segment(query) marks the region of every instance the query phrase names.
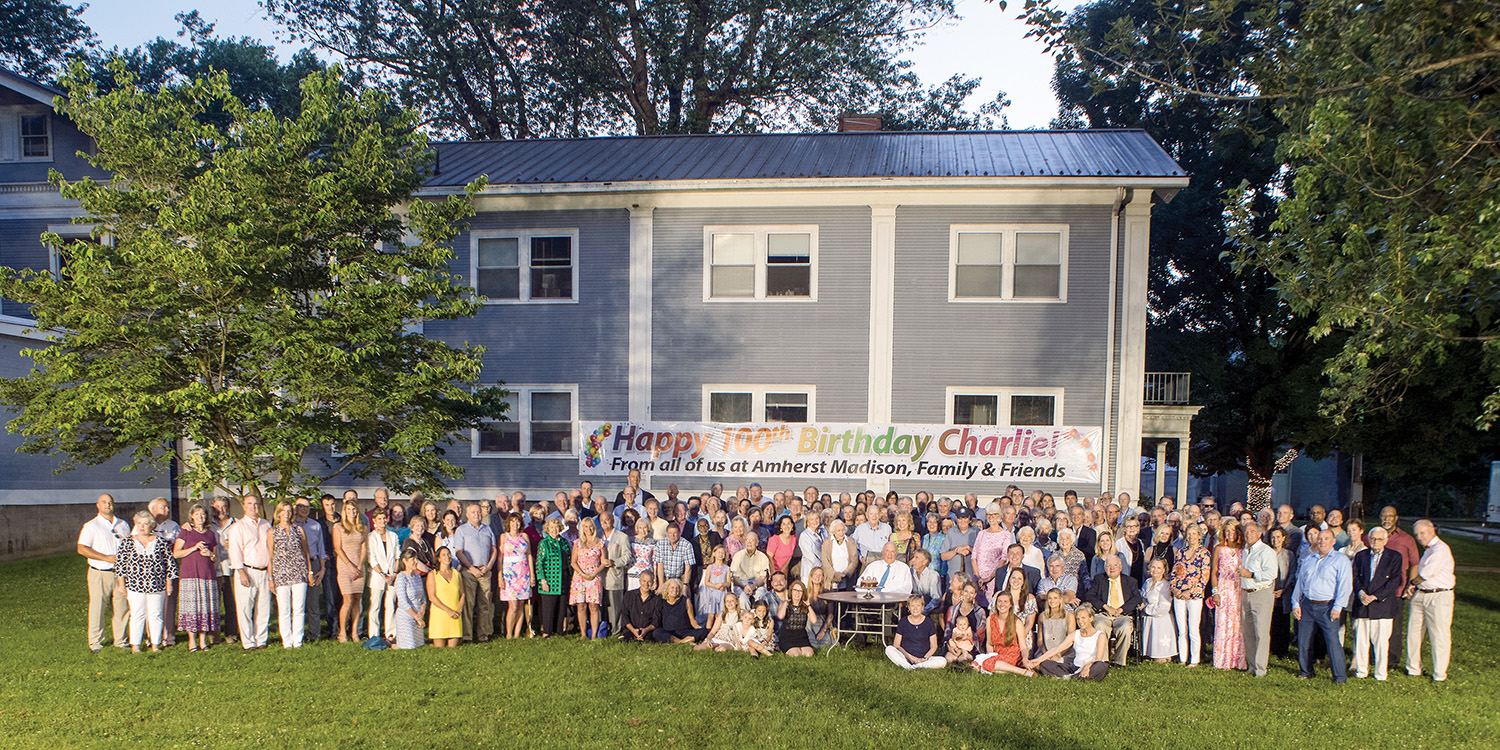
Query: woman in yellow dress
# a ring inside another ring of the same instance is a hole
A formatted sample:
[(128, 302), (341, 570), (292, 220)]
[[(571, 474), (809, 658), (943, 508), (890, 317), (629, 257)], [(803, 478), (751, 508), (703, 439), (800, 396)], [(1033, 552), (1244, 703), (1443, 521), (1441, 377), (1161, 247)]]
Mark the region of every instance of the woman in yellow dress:
[(429, 611), (428, 636), (432, 638), (434, 647), (456, 647), (462, 637), (462, 616), (464, 595), (461, 577), (453, 567), (453, 554), (451, 549), (445, 546), (437, 550), (437, 567), (427, 578), (426, 584), (428, 599), (431, 604)]

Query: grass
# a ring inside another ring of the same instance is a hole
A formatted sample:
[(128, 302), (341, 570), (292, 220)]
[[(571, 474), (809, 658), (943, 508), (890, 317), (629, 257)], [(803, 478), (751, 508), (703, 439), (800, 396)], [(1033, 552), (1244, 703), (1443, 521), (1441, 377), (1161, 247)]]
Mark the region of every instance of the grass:
[[(1270, 676), (1260, 679), (1212, 669), (1138, 663), (1115, 671), (1101, 684), (931, 671), (907, 674), (888, 663), (877, 649), (837, 652), (829, 658), (753, 660), (741, 654), (693, 653), (679, 647), (529, 640), (438, 650), (368, 652), (354, 645), (320, 642), (289, 653), (274, 647), (248, 655), (236, 646), (189, 654), (183, 645), (159, 654), (89, 653), (85, 643), (84, 561), (74, 554), (0, 565), (0, 747), (249, 747), (700, 747), (1110, 748), (1297, 747), (1312, 742), (1359, 748), (1492, 748), (1500, 745), (1494, 698), (1500, 694), (1500, 573), (1460, 573), (1449, 682), (1436, 684), (1393, 667), (1389, 683), (1358, 679), (1337, 687), (1328, 679), (1297, 681), (1295, 662), (1273, 660)], [(1500, 546), (1450, 537), (1460, 566), (1500, 566)]]

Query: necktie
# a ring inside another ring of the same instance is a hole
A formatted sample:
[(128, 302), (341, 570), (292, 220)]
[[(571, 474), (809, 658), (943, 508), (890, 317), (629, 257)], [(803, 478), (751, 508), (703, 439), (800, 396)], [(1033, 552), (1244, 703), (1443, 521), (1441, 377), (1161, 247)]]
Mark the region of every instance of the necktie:
[(1110, 588), (1107, 601), (1108, 606), (1115, 608), (1121, 608), (1123, 605), (1123, 598), (1121, 590), (1119, 578), (1112, 578), (1110, 581)]
[(884, 589), (885, 585), (891, 569), (888, 565), (883, 573), (877, 588)]

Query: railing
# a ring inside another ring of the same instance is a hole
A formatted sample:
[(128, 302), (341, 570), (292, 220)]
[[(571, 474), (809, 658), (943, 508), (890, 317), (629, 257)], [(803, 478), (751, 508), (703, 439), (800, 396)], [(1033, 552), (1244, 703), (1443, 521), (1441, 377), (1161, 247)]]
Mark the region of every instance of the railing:
[(1191, 373), (1183, 372), (1146, 372), (1144, 384), (1144, 403), (1150, 405), (1189, 405), (1190, 385)]
[(41, 193), (57, 193), (59, 189), (47, 182), (21, 182), (19, 183), (0, 183), (0, 194)]

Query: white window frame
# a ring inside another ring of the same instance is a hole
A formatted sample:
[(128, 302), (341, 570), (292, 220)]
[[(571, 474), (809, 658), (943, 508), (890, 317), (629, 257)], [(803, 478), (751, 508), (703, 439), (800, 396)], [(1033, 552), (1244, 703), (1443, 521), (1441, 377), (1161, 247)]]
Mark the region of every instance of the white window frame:
[(1064, 426), (1063, 412), (1064, 402), (1064, 389), (1055, 387), (1009, 387), (999, 388), (987, 386), (948, 386), (945, 390), (944, 424), (954, 425), (954, 400), (957, 395), (974, 396), (993, 396), (997, 398), (997, 427), (1015, 426), (1010, 424), (1011, 410), (1011, 396), (1049, 396), (1055, 398), (1052, 428)]
[[(46, 232), (59, 235), (64, 241), (86, 240), (93, 240), (93, 233), (96, 228), (97, 224), (64, 224), (60, 225), (48, 225)], [(61, 263), (59, 248), (55, 245), (47, 245), (49, 261), (49, 270), (54, 279), (60, 279)], [(110, 235), (106, 234), (98, 237), (97, 241), (101, 244), (107, 245), (113, 243)]]
[[(43, 105), (13, 105), (0, 108), (0, 163), (47, 163), (56, 161), (57, 145), (55, 128), (57, 124), (50, 109)], [(24, 157), (21, 129), (21, 118), (25, 116), (36, 116), (41, 115), (46, 118), (49, 153), (46, 157)]]
[(767, 393), (788, 394), (806, 394), (808, 398), (808, 423), (816, 422), (816, 385), (721, 384), (703, 384), (701, 394), (701, 407), (702, 421), (711, 422), (711, 393), (749, 393), (752, 399), (751, 410), (753, 416), (759, 415), (763, 419), (750, 422), (744, 424), (756, 424), (765, 423), (765, 402)]
[[(951, 224), (950, 229), (950, 248), (948, 298), (950, 302), (973, 303), (1059, 304), (1067, 302), (1069, 247), (1069, 224)], [(1017, 233), (1054, 233), (1060, 233), (1059, 262), (1059, 296), (1055, 298), (1014, 298), (1016, 239)], [(1002, 288), (1000, 297), (961, 297), (956, 294), (958, 267), (958, 241), (960, 233), (997, 233), (1002, 235)]]
[[(716, 303), (776, 302), (781, 303), (801, 303), (816, 302), (818, 298), (819, 254), (819, 224), (804, 225), (706, 225), (703, 229), (704, 252), (703, 259), (703, 301)], [(754, 295), (749, 297), (713, 297), (711, 284), (713, 237), (717, 234), (754, 234), (755, 252)], [(766, 294), (768, 258), (768, 238), (769, 234), (809, 234), (809, 296), (801, 297)]]
[[(477, 459), (548, 459), (577, 460), (579, 412), (578, 394), (579, 384), (537, 384), (519, 385), (506, 383), (502, 386), (510, 393), (511, 409), (510, 416), (518, 426), (520, 451), (516, 453), (498, 453), (480, 452), (480, 429), (471, 429), (471, 457)], [(549, 393), (570, 393), (571, 419), (574, 451), (566, 453), (532, 452), (531, 418), (531, 395), (536, 392)]]
[[(55, 161), (56, 148), (54, 123), (50, 111), (34, 112), (23, 111), (17, 113), (15, 120), (16, 146), (19, 162), (39, 162), (43, 163)], [(47, 157), (26, 156), (24, 146), (24, 136), (22, 132), (21, 118), (29, 116), (40, 116), (44, 118), (48, 151)]]
[[(581, 287), (579, 229), (569, 228), (510, 230), (492, 229), (470, 230), (470, 286), (478, 297), (478, 278), (479, 240), (486, 239), (516, 238), (518, 242), (518, 262), (520, 266), (520, 297), (516, 299), (497, 299), (485, 298), (482, 303), (487, 305), (548, 304), (578, 304)], [(531, 239), (535, 237), (555, 237), (570, 236), (572, 244), (572, 293), (570, 298), (542, 298), (534, 299), (530, 297), (531, 289)]]

